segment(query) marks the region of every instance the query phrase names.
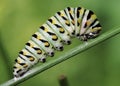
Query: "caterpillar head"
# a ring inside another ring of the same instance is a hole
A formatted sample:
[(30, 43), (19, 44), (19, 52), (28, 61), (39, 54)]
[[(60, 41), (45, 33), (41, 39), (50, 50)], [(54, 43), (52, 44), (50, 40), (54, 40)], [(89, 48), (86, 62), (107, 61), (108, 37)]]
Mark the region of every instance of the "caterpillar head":
[(101, 26), (99, 22), (96, 26), (92, 26), (88, 28), (88, 29), (85, 33), (80, 35), (80, 39), (83, 41), (87, 41), (88, 39), (92, 39), (97, 37), (99, 34), (101, 30)]

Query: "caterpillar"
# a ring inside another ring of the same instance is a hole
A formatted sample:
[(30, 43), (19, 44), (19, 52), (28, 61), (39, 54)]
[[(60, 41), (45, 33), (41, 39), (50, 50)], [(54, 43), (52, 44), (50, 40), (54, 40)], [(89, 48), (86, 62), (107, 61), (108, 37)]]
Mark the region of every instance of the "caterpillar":
[(55, 14), (55, 15), (49, 18), (44, 24), (39, 27), (38, 31), (33, 34), (30, 40), (26, 43), (24, 48), (20, 51), (18, 56), (16, 60), (15, 58), (15, 63), (13, 67), (13, 74), (16, 79), (23, 76), (26, 72), (36, 64), (39, 62), (45, 63), (47, 57), (49, 56), (53, 57), (54, 56), (54, 52), (55, 50), (62, 51), (63, 49), (63, 45), (66, 44), (68, 45), (71, 44), (71, 38), (73, 38), (75, 37), (81, 40), (82, 41), (87, 41), (88, 39), (92, 39), (98, 36), (101, 30), (101, 26), (98, 20), (96, 15), (93, 12), (93, 11), (86, 9), (82, 7), (74, 7), (76, 8), (70, 7), (68, 7), (56, 13)]

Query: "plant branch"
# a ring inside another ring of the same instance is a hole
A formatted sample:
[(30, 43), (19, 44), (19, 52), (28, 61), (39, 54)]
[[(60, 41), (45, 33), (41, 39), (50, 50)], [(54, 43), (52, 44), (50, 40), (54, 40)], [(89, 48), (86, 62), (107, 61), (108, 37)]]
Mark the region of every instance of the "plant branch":
[(21, 78), (17, 80), (12, 79), (2, 84), (1, 86), (6, 86), (15, 85), (20, 83), (38, 74), (56, 65), (59, 63), (60, 63), (78, 54), (84, 51), (85, 51), (90, 48), (108, 39), (118, 34), (119, 32), (120, 34), (120, 27), (116, 27), (118, 28), (114, 28), (109, 31), (107, 31), (107, 32), (102, 34), (98, 37), (94, 39), (90, 40), (86, 43), (82, 43), (82, 44), (70, 50), (61, 56), (55, 59), (45, 63), (40, 66), (36, 67), (32, 69), (28, 72)]

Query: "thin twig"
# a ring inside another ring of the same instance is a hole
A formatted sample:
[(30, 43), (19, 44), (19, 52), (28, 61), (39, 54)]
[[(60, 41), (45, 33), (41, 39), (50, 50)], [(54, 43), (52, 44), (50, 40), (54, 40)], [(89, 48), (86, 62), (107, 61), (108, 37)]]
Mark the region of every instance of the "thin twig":
[(62, 86), (69, 86), (67, 78), (65, 75), (60, 75), (58, 79), (59, 81), (59, 85)]
[(8, 81), (1, 85), (2, 86), (6, 86), (15, 85), (25, 81), (26, 80), (44, 71), (62, 62), (80, 53), (87, 50), (88, 49), (106, 40), (118, 34), (119, 32), (120, 34), (120, 27), (116, 28), (114, 28), (109, 31), (107, 31), (107, 32), (102, 34), (98, 37), (94, 39), (90, 40), (86, 43), (82, 43), (82, 44), (70, 50), (61, 56), (55, 59), (45, 63), (40, 66), (36, 67), (35, 67), (25, 74), (24, 76), (17, 80), (12, 79)]

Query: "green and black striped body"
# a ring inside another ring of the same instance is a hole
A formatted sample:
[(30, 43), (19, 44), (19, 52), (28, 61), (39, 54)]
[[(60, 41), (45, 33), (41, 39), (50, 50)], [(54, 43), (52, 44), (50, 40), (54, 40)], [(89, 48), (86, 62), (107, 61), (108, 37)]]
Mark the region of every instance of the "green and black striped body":
[(71, 44), (71, 38), (76, 37), (83, 41), (88, 41), (86, 40), (94, 38), (98, 36), (100, 31), (101, 31), (101, 26), (95, 14), (90, 10), (86, 9), (82, 7), (78, 7), (74, 8), (70, 7), (68, 7), (56, 13), (55, 14), (55, 15), (49, 18), (44, 24), (40, 26), (37, 32), (33, 34), (30, 40), (26, 43), (24, 48), (20, 51), (18, 57), (15, 61), (16, 62), (13, 68), (13, 73), (15, 78), (18, 78), (22, 76), (34, 65), (39, 62), (44, 62), (46, 61), (46, 57), (51, 56), (51, 57), (54, 56), (54, 52), (55, 50), (62, 51), (63, 49), (63, 45), (66, 44)]

